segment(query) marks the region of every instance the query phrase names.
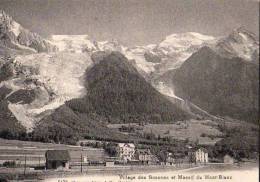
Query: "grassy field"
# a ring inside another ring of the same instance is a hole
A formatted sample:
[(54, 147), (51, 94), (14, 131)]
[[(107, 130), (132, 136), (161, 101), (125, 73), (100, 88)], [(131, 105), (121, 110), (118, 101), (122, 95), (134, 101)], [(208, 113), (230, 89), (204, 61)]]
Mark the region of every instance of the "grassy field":
[(120, 130), (118, 129), (123, 126), (129, 127), (130, 126), (136, 128), (136, 132), (143, 133), (152, 133), (156, 136), (165, 137), (171, 137), (175, 139), (179, 139), (183, 140), (188, 139), (194, 142), (198, 140), (200, 145), (201, 144), (214, 145), (217, 141), (221, 140), (222, 132), (219, 131), (216, 122), (209, 120), (191, 120), (187, 121), (180, 121), (175, 123), (169, 124), (148, 124), (141, 126), (135, 123), (127, 124), (109, 124), (108, 127), (116, 130)]

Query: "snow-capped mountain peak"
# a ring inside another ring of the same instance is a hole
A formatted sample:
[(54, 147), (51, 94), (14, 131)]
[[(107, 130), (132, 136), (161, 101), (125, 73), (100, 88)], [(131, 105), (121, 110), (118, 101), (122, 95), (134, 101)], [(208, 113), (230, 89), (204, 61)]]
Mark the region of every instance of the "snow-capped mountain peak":
[(25, 51), (28, 53), (43, 52), (48, 52), (55, 51), (56, 47), (52, 45), (47, 41), (44, 39), (39, 35), (28, 30), (24, 28), (11, 17), (2, 10), (0, 12), (0, 28), (1, 26), (0, 33), (0, 45), (10, 49)]
[(156, 69), (161, 74), (165, 72), (170, 69), (173, 69), (178, 67), (193, 53), (205, 44), (209, 44), (216, 41), (214, 37), (194, 32), (189, 32), (187, 33), (173, 34), (166, 37), (161, 43), (157, 44), (150, 44), (146, 46), (136, 46), (129, 48), (121, 44), (116, 40), (113, 39), (109, 41), (96, 41), (92, 40), (88, 35), (51, 35), (50, 41), (59, 48), (59, 51), (72, 52), (78, 52), (76, 53), (87, 52), (92, 53), (98, 51), (103, 51), (107, 52), (114, 51), (118, 51), (124, 54), (129, 60), (133, 60), (134, 65), (136, 66), (139, 71), (149, 75), (150, 74), (156, 72)]
[(227, 37), (231, 39), (232, 39), (237, 42), (240, 43), (246, 43), (259, 44), (259, 40), (257, 40), (256, 35), (249, 31), (245, 28), (244, 27), (240, 27), (238, 28), (233, 30), (233, 32)]
[(81, 53), (86, 52), (105, 51), (116, 51), (123, 52), (127, 48), (123, 46), (116, 40), (106, 41), (97, 41), (93, 40), (87, 35), (52, 35), (50, 39), (48, 40), (58, 47), (59, 51), (72, 52)]
[(172, 34), (168, 36), (161, 42), (157, 44), (152, 44), (145, 46), (137, 46), (127, 49), (124, 53), (128, 59), (133, 59), (137, 67), (148, 75), (154, 73), (158, 74), (162, 74), (171, 69), (177, 68), (190, 56), (201, 47), (205, 44), (211, 44), (215, 43), (217, 39), (215, 37), (201, 34), (194, 32), (186, 32), (188, 33)]
[(157, 70), (159, 74), (162, 74), (169, 70), (179, 68), (183, 62), (195, 52), (200, 48), (205, 45), (213, 44), (216, 42), (217, 38), (210, 36), (194, 32), (188, 32), (186, 33), (172, 34), (168, 36), (152, 50), (155, 54), (161, 58), (162, 62), (161, 66), (157, 66)]
[(212, 41), (216, 39), (215, 38), (211, 36), (205, 35), (199, 33), (193, 32), (186, 32), (188, 33), (173, 34), (166, 37), (159, 45), (159, 47), (163, 47), (165, 48), (167, 47), (178, 50), (178, 48), (186, 48), (187, 46), (196, 45), (200, 45), (208, 41)]
[(216, 51), (222, 55), (222, 56), (229, 57), (239, 57), (245, 59), (243, 60), (251, 61), (255, 61), (255, 55), (259, 55), (259, 40), (257, 40), (256, 35), (255, 35), (247, 30), (243, 27), (241, 27), (232, 31), (227, 37), (220, 39), (216, 45)]
[(12, 17), (7, 14), (2, 10), (0, 12), (0, 23), (1, 25), (6, 27), (9, 33), (13, 33), (16, 37), (17, 36), (20, 34), (20, 24), (16, 22), (12, 19)]
[(87, 49), (87, 50), (91, 51), (95, 49), (96, 49), (96, 47), (93, 42), (94, 41), (91, 41), (88, 35), (52, 35), (50, 39), (50, 43), (51, 42), (58, 47), (59, 51), (73, 52), (80, 53)]
[(20, 28), (20, 24), (18, 24), (18, 23), (13, 21), (12, 24), (11, 31), (12, 29), (12, 31), (15, 35), (16, 36), (17, 36), (21, 33)]
[(115, 39), (110, 40), (112, 41), (100, 41), (96, 42), (97, 47), (96, 45), (98, 51), (118, 51), (122, 53), (127, 49), (126, 47), (119, 43), (119, 41)]

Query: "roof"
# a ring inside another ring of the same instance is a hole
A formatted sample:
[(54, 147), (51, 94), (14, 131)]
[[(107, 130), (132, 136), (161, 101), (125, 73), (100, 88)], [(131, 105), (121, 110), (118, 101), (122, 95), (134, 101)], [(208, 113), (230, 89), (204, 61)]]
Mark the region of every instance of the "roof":
[(132, 143), (118, 143), (118, 146), (121, 147), (127, 146), (128, 147), (135, 148), (135, 145)]
[(233, 158), (231, 155), (227, 154), (226, 155), (225, 153), (224, 158), (229, 157), (229, 158)]
[(145, 155), (151, 155), (151, 153), (149, 149), (137, 149), (136, 152), (137, 153)]
[(106, 157), (105, 160), (105, 162), (113, 162), (118, 161), (118, 158), (116, 157)]
[(198, 147), (200, 148), (197, 147), (196, 148), (192, 148), (188, 150), (191, 152), (193, 152), (193, 153), (198, 151), (199, 150), (203, 151), (204, 153), (208, 153), (208, 150), (202, 147)]
[(52, 160), (65, 161), (69, 161), (71, 159), (68, 151), (66, 150), (47, 150), (45, 154), (46, 160)]
[(202, 148), (197, 149), (200, 150), (204, 152), (205, 153), (209, 152), (206, 150), (208, 149)]

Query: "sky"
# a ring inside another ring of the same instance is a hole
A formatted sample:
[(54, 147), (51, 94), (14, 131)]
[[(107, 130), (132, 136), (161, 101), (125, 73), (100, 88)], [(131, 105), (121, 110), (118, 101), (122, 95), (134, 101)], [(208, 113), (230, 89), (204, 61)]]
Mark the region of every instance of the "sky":
[(197, 32), (209, 35), (218, 36), (226, 35), (236, 28), (243, 26), (257, 35), (259, 34), (259, 0), (0, 0), (0, 8), (10, 15), (24, 27), (38, 33), (43, 36), (47, 36), (53, 34), (87, 34), (92, 38), (99, 41), (116, 39), (121, 43), (128, 46), (139, 45), (144, 45), (161, 42), (167, 35), (175, 33), (190, 32)]

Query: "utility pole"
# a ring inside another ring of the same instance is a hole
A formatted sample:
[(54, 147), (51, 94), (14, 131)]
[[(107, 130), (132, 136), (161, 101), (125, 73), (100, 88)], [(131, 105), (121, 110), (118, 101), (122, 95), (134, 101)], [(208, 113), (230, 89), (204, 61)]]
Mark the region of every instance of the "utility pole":
[(40, 160), (41, 160), (39, 156), (39, 168), (40, 166)]
[(82, 162), (83, 158), (82, 154), (83, 148), (82, 146), (81, 155), (81, 174), (83, 170), (82, 168), (82, 164), (83, 160)]
[(24, 175), (25, 177), (26, 169), (26, 163), (27, 157), (25, 152), (25, 157), (24, 170)]

